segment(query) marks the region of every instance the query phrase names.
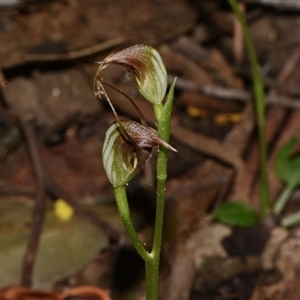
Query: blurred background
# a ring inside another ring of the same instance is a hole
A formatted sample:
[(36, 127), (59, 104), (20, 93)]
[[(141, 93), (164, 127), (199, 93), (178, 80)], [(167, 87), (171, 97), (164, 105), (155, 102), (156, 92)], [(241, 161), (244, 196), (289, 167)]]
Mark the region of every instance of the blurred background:
[[(212, 220), (211, 216), (220, 204), (230, 200), (239, 200), (259, 212), (259, 169), (257, 135), (253, 101), (253, 80), (240, 26), (226, 1), (220, 0), (203, 1), (199, 0), (147, 1), (56, 0), (41, 1), (19, 0), (0, 0), (0, 299), (52, 299), (67, 289), (84, 286), (96, 287), (94, 298), (80, 290), (76, 299), (108, 299), (98, 291), (108, 292), (110, 299), (144, 299), (144, 278), (143, 263), (132, 248), (117, 212), (112, 188), (104, 172), (101, 157), (104, 134), (114, 118), (108, 104), (94, 97), (93, 81), (100, 61), (111, 52), (136, 44), (150, 44), (159, 51), (167, 68), (170, 83), (177, 77), (173, 114), (171, 143), (180, 153), (169, 153), (166, 211), (161, 274), (161, 299), (253, 299), (299, 299), (300, 293), (296, 279), (300, 269), (300, 260), (294, 254), (299, 244), (297, 226), (290, 231), (277, 226), (279, 219), (273, 218), (269, 223), (245, 228), (225, 226)], [(298, 1), (242, 0), (239, 4), (247, 19), (257, 52), (265, 86), (267, 110), (267, 136), (269, 151), (268, 169), (271, 201), (275, 200), (283, 187), (272, 169), (279, 148), (293, 136), (299, 136), (300, 120), (299, 108), (300, 90), (300, 6)], [(155, 204), (155, 148), (153, 157), (143, 172), (128, 185), (128, 196), (135, 224), (141, 238), (147, 245), (151, 244)], [(127, 93), (142, 110), (149, 125), (155, 127), (152, 108), (136, 91), (123, 68), (113, 67), (104, 71), (105, 81)], [(120, 116), (138, 121), (136, 110), (116, 93), (109, 93)], [(299, 192), (295, 191), (282, 216), (299, 209)], [(45, 291), (44, 298), (34, 298), (36, 289)]]

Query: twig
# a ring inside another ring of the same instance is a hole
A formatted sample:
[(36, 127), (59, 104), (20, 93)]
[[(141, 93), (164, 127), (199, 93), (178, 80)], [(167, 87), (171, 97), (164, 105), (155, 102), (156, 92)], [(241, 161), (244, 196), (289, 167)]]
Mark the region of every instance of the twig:
[(120, 237), (120, 235), (110, 224), (105, 221), (96, 213), (88, 209), (83, 207), (79, 204), (62, 189), (54, 183), (44, 170), (35, 132), (30, 119), (21, 119), (20, 123), (26, 139), (30, 156), (34, 169), (37, 180), (37, 190), (35, 203), (33, 213), (29, 242), (23, 263), (23, 266), (21, 284), (30, 288), (32, 280), (32, 273), (38, 247), (40, 237), (44, 221), (46, 204), (45, 197), (47, 193), (55, 199), (62, 198), (72, 206), (76, 212), (87, 217), (95, 224), (101, 228), (108, 236), (110, 243), (114, 243), (118, 241)]
[(288, 108), (300, 109), (300, 99), (296, 98), (288, 98), (288, 97), (273, 95), (271, 94), (266, 97), (266, 103), (269, 104), (281, 106)]
[(172, 199), (172, 201), (180, 201), (180, 199), (183, 199), (188, 196), (194, 195), (201, 191), (222, 186), (227, 185), (228, 185), (229, 181), (228, 177), (224, 176), (224, 174), (214, 174), (212, 175), (208, 175), (201, 180), (200, 182), (198, 181), (193, 181), (185, 183), (185, 185), (177, 188), (167, 193), (167, 195), (168, 199)]
[(31, 197), (35, 195), (35, 192), (33, 188), (28, 187), (17, 184), (10, 182), (2, 180), (0, 180), (0, 195), (6, 195), (10, 196), (11, 195), (15, 196), (16, 195), (25, 195)]
[[(198, 92), (202, 93), (208, 96), (212, 96), (217, 98), (226, 100), (233, 101), (233, 100), (243, 102), (250, 101), (252, 98), (252, 93), (240, 89), (226, 88), (218, 86), (203, 84), (198, 84), (194, 81), (178, 77), (177, 79), (176, 88), (187, 91)], [(295, 98), (289, 97), (279, 96), (275, 94), (269, 94), (266, 99), (266, 103), (272, 105), (276, 105), (283, 106), (287, 108), (291, 108), (300, 109), (300, 98)], [(298, 93), (297, 87), (290, 86), (290, 90), (285, 91), (293, 94), (297, 92)], [(171, 82), (174, 77), (170, 75), (168, 80)], [(275, 85), (275, 83), (268, 81), (269, 85)], [(275, 86), (279, 89), (281, 89), (279, 85)]]
[(90, 56), (108, 49), (119, 45), (126, 40), (125, 39), (125, 38), (121, 36), (114, 38), (99, 44), (79, 50), (77, 50), (65, 53), (55, 54), (26, 54), (24, 63), (35, 62), (46, 62), (61, 61), (78, 59), (84, 57)]
[[(80, 205), (65, 191), (55, 183), (53, 181), (47, 173), (41, 166), (40, 155), (36, 146), (36, 136), (34, 134), (33, 128), (27, 128), (32, 126), (28, 120), (21, 120), (21, 124), (27, 140), (29, 148), (29, 151), (32, 157), (33, 163), (35, 163), (38, 168), (39, 174), (35, 174), (44, 180), (43, 187), (48, 195), (55, 199), (62, 198), (72, 206), (77, 213), (86, 217), (96, 225), (100, 227), (107, 235), (111, 243), (112, 242), (116, 242), (119, 240), (120, 236), (119, 232), (113, 229), (111, 225), (103, 220), (99, 215), (99, 214)], [(0, 181), (0, 194), (10, 195), (14, 195), (25, 194), (30, 196), (35, 193), (32, 189), (11, 183), (7, 182)], [(68, 118), (68, 120), (61, 126), (60, 130), (64, 130), (70, 121), (77, 121), (75, 113)], [(3, 143), (0, 136), (0, 159), (1, 161), (2, 155), (1, 147)], [(5, 113), (4, 117), (13, 119), (13, 117)], [(33, 152), (31, 151), (38, 151), (38, 156)], [(35, 144), (30, 145), (30, 143), (35, 143)]]
[(287, 93), (292, 96), (296, 97), (300, 97), (300, 90), (299, 85), (289, 84), (283, 84), (277, 80), (274, 80), (268, 77), (269, 76), (264, 76), (264, 82), (266, 87), (271, 88), (272, 88), (277, 91)]
[(46, 203), (45, 198), (45, 181), (44, 172), (40, 155), (38, 148), (37, 141), (33, 127), (30, 119), (22, 119), (21, 117), (20, 122), (21, 126), (27, 141), (28, 150), (34, 169), (37, 181), (37, 190), (35, 203), (34, 208), (32, 213), (32, 217), (31, 230), (28, 244), (26, 253), (23, 262), (23, 266), (21, 283), (23, 286), (30, 287), (32, 282), (32, 273), (37, 251), (38, 246), (42, 229), (44, 223)]
[[(234, 26), (233, 45), (233, 49), (235, 61), (236, 64), (240, 66), (243, 61), (244, 57), (244, 38), (243, 31), (241, 25), (235, 17), (234, 20)], [(244, 3), (240, 3), (238, 4), (241, 11), (245, 14), (246, 7)]]
[(260, 4), (268, 6), (272, 6), (279, 9), (284, 9), (289, 10), (289, 9), (293, 10), (297, 9), (296, 10), (300, 9), (300, 2), (296, 1), (298, 0), (293, 1), (283, 0), (246, 0), (242, 0), (243, 2), (251, 4)]
[[(251, 93), (248, 92), (244, 90), (231, 88), (226, 88), (214, 85), (203, 84), (199, 84), (192, 80), (181, 78), (183, 77), (179, 77), (177, 78), (176, 87), (177, 89), (181, 89), (183, 90), (202, 93), (208, 96), (212, 96), (217, 98), (231, 100), (235, 100), (242, 101), (242, 102), (250, 100), (252, 96)], [(171, 83), (175, 77), (170, 75), (168, 78), (168, 82)]]
[(223, 143), (216, 140), (197, 133), (192, 132), (192, 131), (181, 126), (177, 118), (173, 118), (172, 123), (172, 131), (173, 129), (172, 136), (174, 137), (182, 143), (190, 147), (195, 150), (205, 154), (209, 156), (213, 157), (234, 168), (236, 172), (241, 172), (244, 168), (244, 163), (242, 159), (235, 153)]

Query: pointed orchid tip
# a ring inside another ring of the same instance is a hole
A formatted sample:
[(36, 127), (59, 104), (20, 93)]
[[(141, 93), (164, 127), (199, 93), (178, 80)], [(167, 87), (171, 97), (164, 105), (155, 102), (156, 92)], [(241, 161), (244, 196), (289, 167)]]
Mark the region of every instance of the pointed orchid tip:
[(171, 150), (176, 153), (178, 153), (178, 150), (172, 147), (172, 149)]
[(173, 147), (169, 144), (165, 142), (163, 142), (162, 145), (169, 150), (174, 151), (172, 152), (178, 153), (178, 151)]
[(174, 151), (172, 152), (178, 153), (178, 150), (171, 146), (170, 146), (169, 150)]

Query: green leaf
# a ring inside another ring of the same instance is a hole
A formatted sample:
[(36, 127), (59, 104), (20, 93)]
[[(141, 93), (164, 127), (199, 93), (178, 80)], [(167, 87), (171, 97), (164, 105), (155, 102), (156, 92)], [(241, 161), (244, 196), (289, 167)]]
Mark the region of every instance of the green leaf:
[(214, 215), (214, 218), (219, 221), (231, 226), (247, 227), (256, 224), (259, 220), (258, 214), (250, 207), (248, 206), (244, 203), (235, 201), (230, 201), (232, 202), (227, 202), (220, 205), (217, 209)]
[(300, 140), (299, 138), (295, 137), (287, 142), (279, 151), (276, 158), (274, 168), (275, 168), (275, 172), (279, 179), (283, 181), (285, 185), (284, 189), (282, 190), (273, 207), (273, 213), (276, 215), (280, 214), (287, 202), (290, 198), (296, 187), (300, 185), (300, 155), (298, 154), (294, 155), (293, 153)]
[(288, 185), (296, 186), (300, 184), (300, 155), (292, 155), (292, 152), (295, 146), (299, 143), (300, 139), (296, 137), (291, 138), (279, 151), (276, 158), (275, 165), (275, 171), (278, 178)]

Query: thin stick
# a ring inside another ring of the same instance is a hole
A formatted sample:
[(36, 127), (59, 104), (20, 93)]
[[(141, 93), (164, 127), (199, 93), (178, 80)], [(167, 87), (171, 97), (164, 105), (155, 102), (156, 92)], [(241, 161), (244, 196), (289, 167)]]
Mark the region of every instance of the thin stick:
[(65, 53), (55, 54), (27, 54), (25, 57), (25, 62), (47, 62), (62, 61), (79, 59), (80, 58), (90, 56), (108, 49), (119, 45), (123, 42), (125, 41), (125, 37), (119, 36), (118, 37), (111, 39), (99, 44), (90, 47)]
[[(216, 98), (224, 100), (233, 101), (246, 102), (251, 100), (253, 96), (250, 92), (241, 89), (227, 88), (215, 85), (199, 84), (192, 80), (187, 79), (180, 77), (178, 77), (176, 85), (176, 89), (182, 90), (201, 93), (205, 95), (212, 96)], [(276, 105), (285, 107), (290, 108), (300, 109), (300, 98), (294, 97), (280, 96), (273, 94), (266, 96), (266, 104), (271, 105)], [(266, 80), (266, 86), (273, 87), (273, 85), (276, 89), (295, 95), (299, 95), (299, 89), (295, 86), (284, 86), (278, 82), (274, 81)], [(171, 83), (175, 76), (169, 75), (168, 82)]]
[[(234, 54), (235, 62), (237, 65), (241, 65), (244, 59), (244, 45), (243, 30), (241, 25), (237, 19), (235, 17), (234, 22), (234, 27), (233, 46), (233, 50)], [(245, 4), (243, 3), (239, 3), (238, 5), (241, 11), (245, 14)]]
[(23, 266), (21, 282), (22, 286), (30, 287), (32, 283), (32, 275), (41, 233), (44, 222), (45, 216), (46, 203), (45, 198), (45, 180), (43, 167), (42, 162), (38, 148), (37, 139), (30, 119), (21, 119), (20, 122), (27, 142), (28, 150), (32, 163), (36, 177), (37, 181), (37, 190), (35, 203), (32, 215), (31, 231), (27, 248), (25, 256), (23, 262)]
[(53, 183), (53, 182), (47, 175), (44, 169), (34, 129), (30, 120), (22, 119), (20, 121), (27, 143), (29, 152), (37, 179), (37, 191), (35, 205), (32, 214), (33, 215), (32, 219), (31, 232), (27, 249), (23, 262), (23, 266), (21, 284), (27, 287), (31, 287), (33, 269), (38, 248), (41, 233), (44, 222), (46, 205), (45, 197), (47, 193), (56, 198), (62, 198), (72, 206), (76, 212), (87, 217), (104, 231), (105, 231), (108, 236), (111, 243), (117, 242), (121, 235), (115, 230), (97, 214), (83, 207), (82, 207), (65, 192)]

